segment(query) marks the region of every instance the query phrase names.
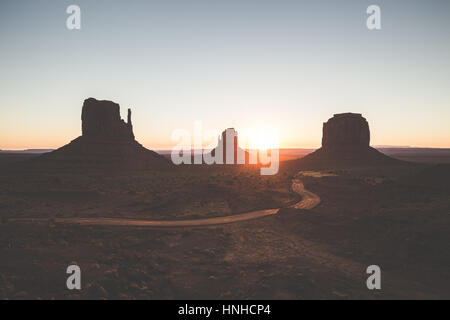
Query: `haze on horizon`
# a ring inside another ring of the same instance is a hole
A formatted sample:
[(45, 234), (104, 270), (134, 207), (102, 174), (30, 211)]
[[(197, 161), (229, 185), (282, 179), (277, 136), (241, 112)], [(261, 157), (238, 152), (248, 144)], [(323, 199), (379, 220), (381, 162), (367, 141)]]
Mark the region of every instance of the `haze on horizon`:
[[(280, 147), (319, 147), (321, 142), (322, 123), (336, 113), (349, 112), (362, 113), (371, 126), (371, 145), (404, 145), (424, 147), (450, 147), (450, 91), (448, 87), (450, 80), (450, 2), (444, 0), (422, 1), (405, 0), (289, 1), (147, 1), (79, 0), (75, 3), (81, 7), (82, 30), (69, 31), (66, 27), (66, 9), (73, 1), (1, 1), (0, 7), (0, 149), (58, 148), (81, 134), (81, 105), (88, 96), (120, 103), (123, 118), (130, 106), (133, 111), (133, 122), (136, 139), (150, 149), (169, 149), (176, 144), (170, 137), (175, 128), (193, 131), (194, 122), (200, 119), (205, 129), (219, 132), (233, 126), (238, 132), (252, 128), (275, 128), (279, 133)], [(372, 32), (366, 28), (366, 9), (371, 3), (381, 6), (382, 30)]]

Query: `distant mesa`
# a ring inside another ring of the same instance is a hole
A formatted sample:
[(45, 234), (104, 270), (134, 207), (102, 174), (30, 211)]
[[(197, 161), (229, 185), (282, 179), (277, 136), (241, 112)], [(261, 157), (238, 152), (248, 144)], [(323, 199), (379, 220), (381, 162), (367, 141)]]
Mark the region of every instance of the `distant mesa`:
[(159, 169), (168, 168), (172, 166), (170, 161), (155, 152), (145, 148), (135, 140), (131, 118), (131, 109), (128, 109), (127, 123), (120, 118), (120, 108), (119, 104), (109, 101), (100, 101), (93, 98), (85, 99), (82, 109), (82, 135), (66, 145), (52, 152), (44, 154), (35, 160), (40, 161), (45, 164), (65, 167), (69, 168), (78, 167), (98, 169), (129, 169), (133, 170), (150, 169)]
[(370, 146), (370, 133), (368, 121), (361, 114), (355, 113), (342, 113), (336, 114), (326, 122), (323, 125), (322, 147), (301, 159), (303, 163), (311, 163), (331, 165), (375, 164), (381, 164), (399, 162), (398, 160), (391, 158), (378, 151)]
[(222, 132), (218, 139), (218, 144), (216, 148), (211, 151), (212, 156), (215, 156), (217, 152), (219, 156), (222, 153), (222, 164), (249, 164), (249, 153), (240, 147), (239, 148), (238, 133), (234, 128), (228, 128)]
[(218, 137), (217, 146), (208, 153), (204, 154), (197, 154), (193, 153), (192, 158), (192, 163), (203, 163), (203, 164), (207, 163), (204, 159), (207, 157), (214, 159), (216, 164), (229, 164), (227, 165), (236, 164), (234, 165), (243, 164), (249, 164), (249, 152), (239, 147), (238, 132), (233, 128), (226, 128)]
[(6, 153), (23, 154), (41, 154), (53, 151), (55, 149), (26, 149), (22, 150), (0, 150), (0, 153)]

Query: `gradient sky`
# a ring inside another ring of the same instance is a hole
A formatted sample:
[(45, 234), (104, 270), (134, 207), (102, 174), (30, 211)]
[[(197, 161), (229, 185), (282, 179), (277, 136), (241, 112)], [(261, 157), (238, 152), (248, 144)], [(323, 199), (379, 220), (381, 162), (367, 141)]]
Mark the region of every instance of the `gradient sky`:
[[(81, 134), (81, 107), (84, 99), (89, 97), (112, 100), (120, 104), (122, 116), (126, 117), (126, 108), (132, 107), (135, 133), (138, 141), (152, 149), (170, 148), (176, 143), (171, 140), (172, 131), (179, 128), (193, 131), (194, 120), (201, 120), (205, 128), (219, 132), (233, 125), (238, 131), (250, 128), (275, 128), (279, 133), (281, 147), (317, 147), (321, 144), (322, 124), (336, 112), (359, 112), (368, 119), (371, 130), (371, 144), (450, 147), (450, 1), (377, 0), (331, 1), (258, 1), (238, 0), (128, 1), (98, 0), (44, 1), (0, 0), (0, 149), (55, 148), (64, 145)], [(382, 11), (382, 31), (369, 31), (366, 27), (366, 8), (371, 4), (378, 4)], [(74, 3), (81, 7), (82, 28), (79, 32), (66, 29), (66, 7)]]

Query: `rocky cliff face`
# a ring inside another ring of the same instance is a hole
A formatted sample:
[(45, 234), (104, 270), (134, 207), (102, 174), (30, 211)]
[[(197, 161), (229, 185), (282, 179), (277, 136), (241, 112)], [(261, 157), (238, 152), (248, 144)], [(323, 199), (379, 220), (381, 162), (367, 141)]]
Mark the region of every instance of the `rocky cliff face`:
[(134, 138), (133, 130), (131, 120), (131, 109), (128, 109), (128, 119), (126, 124), (120, 117), (120, 105), (110, 101), (99, 101), (93, 98), (85, 99), (82, 109), (82, 114), (81, 118), (82, 122), (82, 135), (86, 137), (93, 137), (109, 139), (114, 139), (133, 140)]
[(333, 117), (323, 124), (322, 148), (327, 149), (350, 148), (358, 148), (365, 149), (369, 148), (370, 136), (369, 126), (367, 121), (361, 114), (351, 113), (343, 113), (341, 114), (335, 114)]

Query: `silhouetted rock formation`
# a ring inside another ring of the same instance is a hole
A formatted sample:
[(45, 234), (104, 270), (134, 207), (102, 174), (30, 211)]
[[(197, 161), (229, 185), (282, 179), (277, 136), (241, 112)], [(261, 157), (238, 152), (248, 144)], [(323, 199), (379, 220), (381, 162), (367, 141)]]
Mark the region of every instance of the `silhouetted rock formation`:
[(211, 155), (215, 157), (217, 152), (220, 159), (220, 154), (222, 154), (221, 159), (223, 164), (249, 164), (249, 153), (245, 150), (239, 147), (238, 135), (237, 131), (233, 128), (228, 128), (222, 132), (218, 139), (218, 146), (211, 151)]
[(133, 130), (131, 120), (131, 109), (128, 109), (128, 118), (126, 124), (120, 117), (120, 105), (110, 101), (99, 101), (93, 98), (85, 99), (82, 109), (82, 114), (81, 118), (82, 122), (82, 135), (88, 137), (102, 137), (108, 139), (129, 140), (134, 138)]
[[(241, 164), (248, 163), (249, 159), (248, 152), (243, 149), (239, 147), (238, 139), (238, 135), (237, 131), (233, 128), (228, 128), (222, 132), (218, 139), (218, 146), (210, 152), (214, 157), (217, 151), (222, 154), (222, 160), (224, 164)], [(226, 159), (228, 155), (228, 160)], [(232, 154), (229, 153), (232, 152)]]
[(333, 117), (323, 124), (322, 148), (327, 149), (356, 148), (360, 148), (364, 149), (369, 147), (370, 135), (369, 126), (367, 121), (361, 114), (351, 113), (343, 113), (341, 114), (335, 114)]
[(351, 113), (344, 113), (340, 114), (336, 114), (326, 122), (323, 125), (322, 147), (301, 159), (301, 163), (308, 164), (332, 166), (366, 164), (380, 164), (400, 162), (400, 161), (389, 157), (369, 146), (370, 140), (370, 132), (368, 122), (361, 114)]
[(120, 117), (120, 105), (110, 101), (99, 101), (93, 98), (90, 98), (84, 101), (82, 112), (82, 135), (66, 145), (52, 152), (43, 155), (38, 158), (41, 164), (45, 164), (49, 167), (54, 166), (59, 168), (63, 167), (69, 169), (75, 168), (98, 169), (143, 170), (141, 169), (162, 169), (171, 167), (172, 163), (167, 159), (153, 151), (146, 149), (134, 139), (133, 130), (131, 120), (131, 110), (128, 108), (128, 118), (126, 124)]

